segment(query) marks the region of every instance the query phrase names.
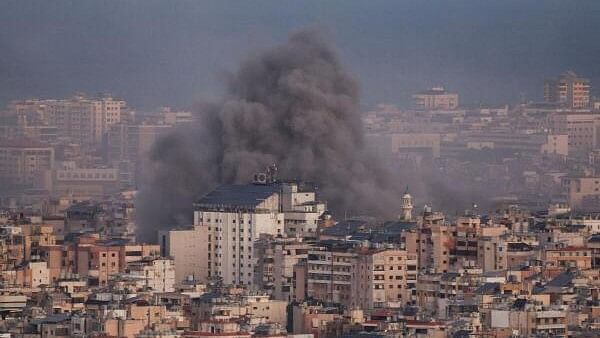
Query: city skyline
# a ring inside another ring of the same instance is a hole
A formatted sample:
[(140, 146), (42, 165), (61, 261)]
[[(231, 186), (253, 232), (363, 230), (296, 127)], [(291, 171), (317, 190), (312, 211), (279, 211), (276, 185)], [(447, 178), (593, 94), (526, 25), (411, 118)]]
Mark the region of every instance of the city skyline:
[(318, 2), (146, 0), (104, 1), (8, 1), (0, 2), (0, 338), (549, 338), (600, 338), (600, 97), (596, 97), (600, 82), (600, 2), (532, 1), (342, 1)]
[[(221, 95), (226, 74), (233, 71), (238, 62), (262, 49), (281, 43), (289, 33), (307, 27), (319, 27), (338, 48), (344, 63), (361, 84), (361, 100), (365, 108), (380, 103), (393, 103), (406, 108), (414, 91), (442, 85), (463, 95), (464, 103), (493, 105), (520, 102), (522, 97), (536, 102), (544, 98), (538, 87), (558, 69), (584, 74), (593, 82), (600, 82), (600, 75), (594, 65), (599, 56), (600, 46), (592, 33), (600, 28), (595, 16), (600, 10), (600, 5), (594, 1), (585, 1), (572, 4), (559, 1), (447, 2), (380, 2), (372, 5), (359, 2), (339, 3), (305, 2), (285, 5), (265, 0), (263, 6), (244, 5), (230, 6), (225, 2), (177, 2), (172, 6), (160, 1), (145, 2), (127, 1), (112, 4), (63, 2), (7, 1), (0, 4), (0, 44), (5, 52), (0, 57), (0, 70), (4, 75), (0, 85), (0, 106), (12, 100), (33, 97), (63, 97), (79, 90), (90, 93), (107, 92), (126, 98), (142, 111), (162, 106), (189, 107), (197, 101), (213, 100)], [(219, 18), (227, 18), (222, 26)]]

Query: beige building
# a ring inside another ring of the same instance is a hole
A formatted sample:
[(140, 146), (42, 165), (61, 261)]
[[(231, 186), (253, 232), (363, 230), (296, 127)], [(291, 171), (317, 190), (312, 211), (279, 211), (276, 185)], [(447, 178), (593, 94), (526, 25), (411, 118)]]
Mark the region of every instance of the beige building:
[(119, 160), (128, 159), (135, 160), (146, 156), (152, 145), (159, 138), (167, 133), (172, 129), (172, 125), (162, 124), (131, 124), (123, 121), (123, 123), (113, 124), (109, 129), (107, 135), (107, 144), (109, 157), (114, 160)]
[(547, 137), (547, 141), (542, 146), (541, 151), (543, 154), (565, 156), (569, 156), (569, 138), (568, 134), (559, 134), (561, 135), (553, 134), (548, 134)]
[(371, 310), (375, 308), (392, 307), (401, 307), (415, 304), (416, 300), (417, 266), (416, 256), (408, 254), (406, 250), (394, 249), (381, 249), (360, 252), (354, 274), (354, 288), (356, 291), (354, 301), (354, 307), (359, 307), (365, 310)]
[(591, 150), (597, 148), (600, 143), (598, 141), (598, 131), (600, 127), (600, 115), (587, 112), (559, 112), (549, 116), (553, 134), (568, 135), (568, 154), (583, 153), (587, 154)]
[(209, 259), (208, 242), (208, 226), (194, 226), (187, 229), (175, 229), (167, 231), (163, 231), (159, 233), (159, 240), (163, 256), (171, 257), (174, 261), (175, 269), (175, 279), (178, 284), (191, 275), (196, 280), (204, 282), (208, 282), (208, 263)]
[(281, 200), (281, 209), (285, 215), (285, 232), (288, 237), (298, 237), (302, 238), (311, 237), (316, 237), (318, 221), (320, 217), (326, 210), (326, 204), (321, 202), (317, 201), (315, 191), (301, 189), (297, 183), (293, 182), (282, 183)]
[(397, 157), (403, 155), (407, 155), (414, 154), (438, 158), (440, 155), (441, 139), (441, 135), (437, 133), (401, 133), (367, 134), (368, 143), (371, 148), (371, 150), (385, 157)]
[(576, 268), (580, 270), (591, 269), (592, 267), (592, 249), (584, 247), (564, 247), (566, 248), (547, 250), (545, 252), (545, 260), (546, 266), (556, 268)]
[(413, 95), (414, 103), (416, 108), (420, 109), (429, 110), (449, 110), (456, 109), (459, 103), (458, 100), (458, 94), (454, 93), (450, 93), (446, 91), (443, 87), (435, 87), (428, 90)]
[(590, 103), (590, 81), (587, 79), (578, 77), (574, 72), (569, 71), (563, 74), (556, 79), (550, 79), (545, 81), (544, 88), (544, 95), (545, 101), (559, 103), (569, 108), (579, 109), (589, 107)]
[(80, 143), (93, 143), (100, 142), (110, 126), (119, 122), (126, 109), (126, 101), (116, 100), (109, 96), (97, 98), (88, 98), (81, 95), (77, 95), (70, 99), (51, 99), (47, 100), (37, 99), (12, 102), (8, 109), (15, 112), (20, 119), (32, 120), (46, 125), (58, 127), (58, 136), (71, 138)]
[(94, 198), (99, 198), (117, 192), (119, 188), (119, 173), (118, 169), (108, 168), (63, 168), (61, 169), (48, 171), (45, 180), (45, 188), (58, 196), (70, 196), (83, 199)]
[(151, 292), (175, 292), (175, 268), (173, 259), (163, 258), (152, 258), (128, 264), (129, 274), (138, 280), (137, 287), (141, 290), (151, 290)]
[(144, 244), (128, 243), (120, 246), (120, 260), (121, 258), (120, 266), (125, 267), (130, 263), (140, 261), (145, 258), (150, 257), (157, 257), (161, 256), (161, 249), (160, 245), (154, 244)]
[(324, 247), (308, 251), (308, 259), (305, 266), (306, 270), (306, 280), (302, 280), (298, 274), (296, 274), (296, 283), (302, 285), (306, 285), (306, 296), (319, 300), (340, 303), (349, 307), (355, 305), (356, 301), (356, 290), (353, 289), (354, 284), (353, 275), (357, 260), (357, 254), (345, 246), (336, 247), (335, 246), (328, 248)]
[(296, 300), (294, 291), (296, 282), (294, 271), (295, 267), (299, 262), (308, 258), (308, 251), (313, 248), (313, 245), (307, 243), (295, 242), (290, 243), (275, 244), (274, 256), (273, 273), (274, 282), (273, 297), (280, 300), (286, 300), (290, 302)]
[(263, 320), (266, 322), (277, 323), (284, 327), (287, 325), (287, 308), (288, 302), (286, 301), (269, 299), (269, 295), (249, 295), (243, 298), (242, 304), (245, 305), (247, 314), (252, 317)]
[(41, 185), (43, 176), (45, 171), (53, 169), (54, 165), (54, 149), (47, 145), (27, 140), (5, 140), (0, 142), (0, 178), (4, 179), (8, 182), (26, 186)]
[(30, 288), (37, 288), (43, 285), (48, 286), (50, 285), (49, 271), (46, 262), (40, 261), (33, 261), (27, 263), (27, 265), (17, 270), (17, 282), (21, 287)]
[(497, 309), (491, 310), (490, 315), (491, 328), (497, 330), (505, 328), (509, 328), (511, 331), (523, 336), (560, 337), (567, 337), (567, 311), (559, 307), (554, 308), (549, 306), (535, 305), (529, 306), (524, 309), (519, 311), (506, 309)]
[(564, 177), (562, 180), (562, 184), (566, 191), (570, 208), (573, 210), (580, 209), (584, 209), (587, 207), (596, 205), (600, 199), (600, 177)]
[(429, 208), (423, 214), (419, 221), (419, 227), (417, 231), (418, 237), (416, 240), (416, 246), (419, 270), (438, 273), (449, 272), (452, 263), (450, 260), (451, 251), (454, 247), (453, 228), (450, 224), (446, 223), (443, 213), (431, 212)]

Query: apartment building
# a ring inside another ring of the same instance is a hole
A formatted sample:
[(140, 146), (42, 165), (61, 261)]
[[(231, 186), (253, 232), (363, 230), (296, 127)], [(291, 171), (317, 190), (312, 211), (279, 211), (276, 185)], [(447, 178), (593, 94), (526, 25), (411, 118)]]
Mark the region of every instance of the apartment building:
[(94, 98), (89, 98), (82, 95), (77, 95), (69, 99), (36, 99), (12, 102), (9, 106), (9, 110), (15, 112), (19, 118), (34, 121), (39, 124), (58, 127), (58, 136), (70, 138), (82, 144), (91, 144), (100, 142), (110, 126), (120, 122), (126, 111), (126, 101), (117, 100), (109, 96)]
[(273, 287), (273, 298), (281, 300), (286, 300), (290, 302), (296, 300), (295, 293), (297, 280), (295, 274), (295, 266), (302, 261), (306, 261), (308, 257), (308, 251), (315, 247), (310, 243), (294, 242), (286, 243), (284, 242), (275, 244), (273, 262)]
[(588, 108), (590, 104), (590, 81), (587, 79), (579, 77), (573, 72), (569, 71), (561, 75), (555, 79), (549, 79), (544, 82), (544, 98), (546, 102), (560, 103), (562, 105), (566, 107), (575, 109)]
[(192, 227), (169, 230), (159, 232), (159, 240), (162, 256), (173, 258), (175, 265), (175, 280), (179, 283), (191, 276), (195, 280), (204, 282), (208, 282), (209, 270), (208, 262), (210, 261), (208, 245), (212, 246), (212, 236), (209, 243), (209, 227), (197, 225)]
[(226, 284), (236, 284), (253, 285), (254, 278), (253, 273), (258, 258), (254, 254), (254, 242), (258, 239), (260, 234), (265, 234), (282, 237), (284, 233), (284, 215), (280, 210), (280, 192), (281, 187), (277, 184), (267, 184), (258, 183), (242, 185), (227, 185), (219, 187), (199, 200), (194, 205), (194, 226), (206, 227), (207, 237), (206, 243), (208, 250), (208, 278), (214, 277), (219, 278)]
[(451, 257), (452, 252), (455, 246), (455, 241), (453, 236), (454, 228), (452, 225), (446, 223), (444, 215), (437, 212), (433, 212), (427, 207), (425, 211), (418, 220), (416, 247), (417, 252), (419, 269), (437, 273), (449, 271), (452, 264)]
[(564, 112), (558, 112), (553, 114), (549, 117), (551, 129), (554, 134), (568, 135), (568, 154), (586, 154), (600, 145), (598, 138), (600, 125), (600, 115), (589, 112), (581, 112), (568, 111)]
[(567, 313), (563, 308), (555, 306), (547, 306), (532, 304), (525, 304), (522, 308), (510, 309), (495, 309), (490, 312), (491, 324), (491, 328), (496, 330), (504, 328), (509, 328), (514, 332), (520, 335), (527, 336), (552, 337), (567, 337)]
[(355, 270), (358, 254), (351, 250), (353, 246), (332, 242), (327, 245), (314, 249), (308, 251), (307, 263), (303, 266), (306, 270), (305, 280), (302, 279), (300, 275), (296, 274), (296, 283), (306, 285), (306, 296), (312, 298), (332, 302), (340, 303), (349, 307), (357, 305), (356, 292), (353, 277)]
[(408, 254), (406, 250), (398, 249), (375, 249), (371, 250), (360, 251), (354, 271), (354, 289), (357, 290), (355, 300), (355, 306), (365, 310), (388, 307), (396, 308), (416, 304), (417, 260), (415, 255)]
[(285, 232), (288, 237), (296, 237), (303, 238), (310, 237), (314, 238), (317, 234), (317, 227), (320, 217), (326, 210), (326, 204), (317, 200), (316, 192), (311, 189), (304, 189), (296, 182), (283, 182), (281, 185), (281, 210), (285, 215), (285, 222), (284, 226)]
[(551, 249), (545, 250), (545, 262), (548, 267), (567, 269), (568, 268), (576, 268), (581, 270), (590, 269), (592, 268), (592, 249), (585, 247), (564, 247), (566, 248)]
[(563, 177), (561, 183), (565, 189), (570, 208), (574, 210), (591, 208), (595, 208), (600, 200), (600, 177)]
[(173, 259), (163, 258), (148, 258), (142, 260), (130, 263), (127, 266), (128, 275), (137, 280), (137, 290), (149, 290), (152, 292), (175, 292), (175, 268)]
[(98, 198), (117, 192), (119, 188), (119, 170), (112, 168), (90, 168), (64, 167), (63, 168), (49, 171), (45, 179), (45, 188), (58, 196), (70, 196), (83, 199)]
[(478, 250), (478, 239), (481, 228), (480, 219), (478, 216), (472, 215), (465, 215), (458, 218), (456, 222), (456, 232), (454, 253), (456, 257), (458, 266), (467, 267), (475, 266), (477, 264)]
[(0, 141), (0, 178), (12, 184), (28, 186), (41, 185), (43, 181), (42, 179), (46, 171), (54, 168), (55, 158), (55, 153), (53, 148), (47, 145), (37, 142), (23, 139), (21, 140), (6, 140)]
[(448, 92), (442, 87), (435, 87), (425, 91), (423, 91), (413, 95), (414, 104), (416, 108), (420, 109), (429, 110), (452, 110), (458, 108), (458, 94)]

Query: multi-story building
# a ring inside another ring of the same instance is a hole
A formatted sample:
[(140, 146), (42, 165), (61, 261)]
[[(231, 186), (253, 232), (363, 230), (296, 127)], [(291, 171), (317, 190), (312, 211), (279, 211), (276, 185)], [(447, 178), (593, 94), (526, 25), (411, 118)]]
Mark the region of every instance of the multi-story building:
[(416, 300), (417, 266), (416, 255), (409, 255), (406, 250), (398, 249), (377, 249), (360, 252), (353, 275), (355, 292), (354, 305), (366, 310), (371, 310), (375, 308), (392, 307), (401, 307), (415, 304)]
[(349, 307), (356, 304), (356, 290), (354, 290), (353, 276), (355, 270), (358, 254), (352, 250), (352, 245), (336, 242), (322, 243), (326, 245), (308, 251), (308, 257), (305, 266), (306, 274), (296, 274), (296, 284), (305, 285), (305, 296), (312, 298), (330, 302), (339, 303)]
[(419, 270), (437, 272), (448, 272), (453, 262), (451, 260), (451, 254), (454, 249), (454, 227), (445, 222), (445, 218), (443, 214), (438, 212), (434, 212), (428, 207), (420, 218), (417, 233), (416, 246)]
[(47, 263), (43, 261), (31, 261), (24, 265), (18, 268), (16, 272), (17, 284), (25, 288), (37, 288), (43, 285), (50, 286), (49, 272), (47, 267)]
[(58, 127), (58, 137), (68, 137), (83, 144), (88, 144), (102, 141), (103, 137), (111, 125), (119, 123), (126, 110), (126, 101), (116, 100), (109, 96), (97, 98), (88, 98), (81, 95), (77, 95), (70, 99), (37, 99), (12, 102), (9, 106), (9, 110), (15, 112), (20, 119), (27, 119), (27, 121), (34, 121), (39, 124)]
[(153, 292), (175, 292), (175, 269), (173, 260), (166, 258), (149, 258), (128, 264), (127, 269), (130, 275), (138, 281), (137, 285), (139, 290), (149, 290)]
[(130, 263), (140, 261), (146, 258), (151, 257), (168, 257), (168, 255), (161, 255), (161, 249), (160, 245), (152, 244), (126, 243), (120, 246), (120, 257), (121, 259), (120, 266), (125, 267)]
[(465, 215), (458, 218), (456, 222), (456, 228), (455, 245), (454, 254), (460, 267), (469, 267), (477, 265), (478, 249), (478, 239), (481, 228), (480, 220), (479, 216), (473, 215)]
[(109, 129), (107, 135), (107, 152), (111, 160), (122, 160), (127, 159), (132, 160), (136, 160), (146, 155), (155, 141), (162, 136), (171, 130), (172, 126), (167, 124), (149, 124), (147, 123), (135, 124), (128, 121), (123, 123), (113, 124)]
[(569, 108), (577, 109), (588, 108), (590, 104), (590, 81), (587, 79), (578, 77), (574, 72), (569, 71), (561, 75), (556, 79), (550, 79), (545, 81), (544, 86), (544, 98), (546, 102), (554, 102), (559, 103)]
[(285, 232), (288, 237), (298, 237), (302, 238), (309, 237), (316, 237), (317, 233), (317, 228), (318, 222), (321, 216), (326, 210), (326, 204), (318, 201), (314, 190), (310, 189), (302, 189), (297, 182), (286, 182), (281, 184), (281, 210), (285, 215), (285, 222), (284, 226)]
[(242, 185), (226, 185), (220, 187), (203, 197), (194, 204), (194, 226), (206, 227), (207, 235), (206, 245), (208, 249), (208, 278), (214, 277), (219, 278), (226, 284), (237, 284), (252, 285), (254, 280), (253, 273), (258, 258), (254, 254), (253, 242), (258, 239), (260, 234), (268, 234), (280, 237), (284, 235), (284, 215), (280, 210), (280, 185), (273, 183), (258, 183)]
[(405, 157), (415, 155), (432, 158), (440, 158), (441, 135), (437, 133), (429, 133), (423, 132), (419, 133), (409, 132), (405, 133), (389, 133), (367, 134), (369, 144), (374, 151), (385, 157)]
[(29, 186), (42, 183), (42, 177), (47, 170), (51, 170), (54, 166), (55, 156), (54, 149), (47, 145), (40, 143), (27, 140), (5, 140), (0, 142), (0, 179), (4, 179), (8, 183)]
[(598, 147), (599, 143), (598, 139), (600, 124), (600, 115), (588, 112), (558, 112), (550, 115), (550, 125), (554, 134), (568, 135), (568, 153), (571, 154), (583, 153), (587, 155), (589, 151)]
[(570, 208), (574, 210), (590, 208), (594, 208), (600, 199), (600, 177), (562, 177), (562, 184), (565, 189)]
[(178, 283), (191, 276), (195, 280), (206, 282), (208, 281), (208, 270), (209, 254), (208, 245), (210, 244), (208, 240), (208, 226), (201, 226), (197, 225), (189, 228), (176, 229), (159, 232), (159, 240), (162, 256), (170, 257), (174, 260), (175, 266), (175, 278)]
[(518, 308), (509, 310), (505, 309), (493, 309), (491, 312), (491, 327), (499, 331), (503, 328), (510, 328), (512, 332), (522, 336), (535, 337), (567, 337), (567, 312), (564, 308), (556, 306), (547, 306), (531, 304), (527, 304), (521, 309)]
[(294, 272), (295, 267), (299, 262), (308, 260), (308, 251), (315, 246), (309, 243), (295, 242), (288, 243), (284, 242), (275, 244), (273, 269), (273, 287), (274, 285), (273, 296), (276, 299), (291, 301), (295, 301), (295, 296), (296, 280)]
[(541, 151), (543, 154), (563, 156), (568, 156), (569, 144), (568, 146), (569, 138), (567, 134), (556, 135), (558, 134), (548, 134), (546, 143), (542, 144)]
[(545, 250), (545, 262), (548, 267), (557, 268), (576, 268), (582, 270), (592, 268), (592, 249), (584, 247), (564, 247), (566, 248), (552, 249)]
[(452, 110), (458, 108), (458, 94), (448, 92), (442, 87), (435, 87), (425, 91), (423, 91), (413, 95), (414, 103), (417, 109), (431, 110)]
[(172, 126), (167, 124), (153, 124), (145, 123), (137, 124), (130, 121), (124, 121), (124, 122), (112, 125), (107, 133), (105, 150), (108, 160), (112, 163), (113, 167), (120, 169), (120, 181), (123, 186), (134, 186), (142, 165), (142, 161), (147, 155), (155, 141), (171, 130)]
[(119, 187), (119, 170), (111, 168), (64, 168), (48, 171), (45, 180), (45, 187), (50, 191), (57, 196), (71, 196), (74, 198), (99, 198), (117, 192)]

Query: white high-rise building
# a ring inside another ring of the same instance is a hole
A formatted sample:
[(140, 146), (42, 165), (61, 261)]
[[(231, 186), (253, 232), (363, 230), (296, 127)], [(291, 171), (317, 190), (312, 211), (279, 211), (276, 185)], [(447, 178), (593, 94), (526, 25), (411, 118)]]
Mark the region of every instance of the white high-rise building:
[[(226, 185), (218, 188), (202, 198), (194, 204), (194, 226), (205, 227), (207, 235), (206, 243), (208, 263), (208, 278), (219, 278), (225, 284), (235, 284), (252, 285), (254, 269), (258, 258), (254, 254), (254, 241), (258, 239), (260, 234), (269, 234), (275, 236), (284, 236), (284, 215), (280, 210), (280, 184), (266, 184)], [(197, 259), (205, 259), (204, 256)]]
[[(224, 185), (208, 194), (195, 203), (194, 225), (198, 231), (203, 230), (205, 240), (201, 243), (207, 248), (196, 251), (202, 256), (196, 259), (208, 258), (207, 265), (207, 279), (218, 278), (225, 284), (236, 284), (253, 285), (255, 269), (259, 257), (256, 257), (254, 243), (263, 234), (279, 237), (309, 237), (316, 234), (318, 220), (326, 209), (326, 204), (318, 201), (315, 191), (301, 188), (297, 182), (274, 183), (259, 174), (255, 183), (243, 185)], [(173, 238), (170, 247), (175, 249)], [(175, 254), (176, 265), (179, 260)], [(182, 240), (187, 243), (192, 241)]]
[(317, 200), (316, 193), (308, 189), (302, 189), (297, 182), (286, 182), (281, 184), (281, 210), (284, 214), (285, 220), (285, 232), (288, 237), (298, 237), (302, 238), (309, 237), (316, 237), (318, 220), (326, 210), (326, 204)]

